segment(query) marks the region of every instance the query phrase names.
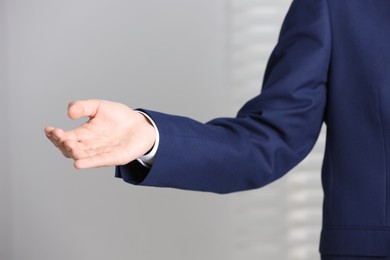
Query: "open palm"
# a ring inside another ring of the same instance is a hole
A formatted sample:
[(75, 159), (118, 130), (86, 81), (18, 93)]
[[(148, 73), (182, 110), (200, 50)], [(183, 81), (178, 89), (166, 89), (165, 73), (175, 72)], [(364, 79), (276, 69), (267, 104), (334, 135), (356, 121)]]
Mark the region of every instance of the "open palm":
[(106, 166), (123, 165), (143, 155), (153, 146), (155, 139), (155, 132), (153, 127), (147, 119), (141, 114), (122, 104), (103, 100), (86, 100), (69, 103), (68, 114), (71, 119), (77, 119), (83, 117), (89, 117), (89, 120), (73, 130), (65, 131), (59, 128), (49, 127), (45, 127), (45, 132), (50, 141), (62, 152), (64, 156), (74, 159), (74, 164), (76, 168), (88, 168)]

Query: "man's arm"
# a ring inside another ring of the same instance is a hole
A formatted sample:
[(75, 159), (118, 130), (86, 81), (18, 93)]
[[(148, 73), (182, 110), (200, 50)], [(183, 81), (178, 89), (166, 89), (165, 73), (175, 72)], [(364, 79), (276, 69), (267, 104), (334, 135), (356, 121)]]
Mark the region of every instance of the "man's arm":
[(328, 70), (331, 52), (331, 33), (328, 9), (326, 0), (294, 0), (283, 25), (279, 41), (270, 59), (265, 76), (262, 94), (249, 101), (239, 112), (237, 118), (219, 118), (204, 124), (188, 118), (143, 110), (157, 125), (160, 135), (160, 142), (154, 162), (150, 169), (141, 165), (136, 159), (150, 150), (156, 139), (155, 130), (148, 120), (142, 115), (121, 104), (105, 101), (94, 100), (72, 103), (69, 107), (69, 116), (73, 119), (88, 115), (90, 120), (78, 128), (67, 132), (51, 127), (46, 128), (46, 135), (66, 156), (75, 159), (75, 168), (82, 168), (117, 165), (116, 176), (134, 184), (224, 193), (257, 188), (265, 185), (280, 177), (302, 160), (312, 148), (318, 136), (322, 124), (326, 100)]
[(219, 118), (204, 124), (188, 118), (144, 110), (156, 124), (160, 133), (160, 143), (153, 166), (148, 170), (136, 161), (116, 168), (116, 176), (122, 178), (127, 182), (146, 186), (169, 187), (192, 190), (226, 193), (257, 188), (265, 185), (281, 177), (298, 163), (309, 153), (318, 137), (323, 121), (326, 102), (328, 71), (331, 53), (331, 30), (327, 2), (323, 0), (294, 0), (283, 25), (278, 43), (269, 61), (265, 75), (262, 94), (249, 101), (239, 112), (237, 118)]

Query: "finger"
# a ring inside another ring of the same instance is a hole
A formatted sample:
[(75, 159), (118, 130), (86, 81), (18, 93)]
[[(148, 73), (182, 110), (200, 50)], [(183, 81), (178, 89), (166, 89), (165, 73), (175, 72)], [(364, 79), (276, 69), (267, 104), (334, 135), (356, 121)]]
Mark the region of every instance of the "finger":
[(64, 133), (62, 129), (51, 127), (46, 127), (45, 130), (46, 135), (49, 140), (58, 148), (65, 157), (70, 158), (70, 156), (64, 145), (64, 141), (60, 139), (63, 137), (63, 133)]
[(68, 116), (72, 119), (77, 119), (85, 116), (90, 117), (90, 118), (95, 116), (99, 107), (101, 100), (97, 100), (93, 99), (92, 100), (88, 100), (74, 101), (68, 104)]
[(64, 157), (65, 156), (67, 158), (71, 158), (71, 155), (70, 155), (68, 150), (66, 148), (64, 144), (64, 142), (53, 140), (51, 140), (54, 145), (60, 150)]
[(64, 157), (68, 158), (72, 158), (72, 157), (65, 147), (63, 145), (59, 145), (61, 146), (58, 146), (59, 151), (60, 150)]
[(77, 139), (74, 135), (73, 131), (64, 132), (62, 129), (57, 129), (56, 131), (56, 128), (49, 126), (50, 127), (45, 127), (44, 132), (47, 137), (54, 145), (58, 146), (60, 142), (60, 139), (64, 140), (68, 139), (75, 140)]
[(58, 147), (60, 142), (59, 137), (60, 134), (61, 136), (61, 130), (51, 127), (49, 128), (50, 127), (46, 128), (45, 129), (45, 133), (47, 137), (54, 145)]
[(92, 157), (84, 158), (79, 160), (75, 160), (74, 165), (75, 168), (78, 169), (96, 168), (99, 167), (106, 166), (106, 164), (105, 162), (107, 161), (104, 155), (100, 154), (101, 155), (96, 155)]
[(55, 141), (53, 137), (53, 133), (52, 133), (55, 128), (53, 127), (46, 127), (44, 130), (46, 136), (54, 145)]
[(85, 139), (81, 137), (86, 134), (83, 134), (82, 132), (82, 128), (81, 130), (80, 127), (73, 130), (65, 131), (64, 130), (62, 137), (63, 140), (82, 141), (80, 140)]
[(73, 152), (74, 148), (72, 147), (75, 147), (74, 143), (78, 143), (72, 140), (65, 140), (62, 144), (62, 148), (63, 148), (62, 150), (70, 157), (68, 158), (77, 159), (73, 156)]
[(77, 160), (84, 159), (90, 157), (97, 156), (95, 155), (100, 154), (105, 152), (109, 149), (106, 147), (90, 147), (86, 145), (83, 143), (70, 140), (68, 140), (64, 142), (64, 146), (66, 150), (73, 159)]
[(94, 156), (78, 160), (75, 160), (74, 165), (74, 167), (78, 169), (82, 169), (93, 168), (110, 166), (121, 165), (127, 164), (129, 162), (124, 162), (122, 158), (116, 158), (110, 153), (102, 153)]
[(52, 132), (55, 128), (51, 126), (47, 126), (49, 127), (45, 127), (44, 130), (45, 133), (48, 138), (50, 138), (52, 136)]
[(64, 133), (64, 130), (60, 128), (57, 128), (53, 129), (51, 133), (53, 134), (51, 136), (55, 142), (59, 144), (60, 143)]

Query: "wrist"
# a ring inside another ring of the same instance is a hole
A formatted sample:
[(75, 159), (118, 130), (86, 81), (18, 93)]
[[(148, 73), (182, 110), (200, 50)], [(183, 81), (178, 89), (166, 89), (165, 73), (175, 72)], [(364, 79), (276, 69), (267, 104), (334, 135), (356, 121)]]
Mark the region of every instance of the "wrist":
[(149, 125), (153, 130), (154, 141), (153, 144), (146, 153), (138, 158), (137, 159), (140, 163), (147, 167), (151, 167), (155, 159), (159, 144), (159, 132), (157, 127), (154, 122), (150, 117), (150, 116), (143, 112), (138, 110), (134, 110), (137, 112), (142, 115)]

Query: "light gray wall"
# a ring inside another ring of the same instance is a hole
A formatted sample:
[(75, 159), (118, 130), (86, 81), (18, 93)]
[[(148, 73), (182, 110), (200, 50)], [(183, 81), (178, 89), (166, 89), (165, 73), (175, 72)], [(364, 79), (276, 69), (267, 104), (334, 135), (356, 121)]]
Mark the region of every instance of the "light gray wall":
[[(1, 164), (1, 206), (0, 258), (9, 260), (84, 259), (135, 259), (139, 260), (162, 259), (230, 259), (229, 197), (164, 189), (134, 187), (114, 178), (113, 168), (83, 171), (73, 170), (71, 162), (63, 159), (45, 139), (42, 129), (48, 124), (68, 128), (79, 124), (66, 119), (66, 105), (72, 99), (103, 98), (123, 102), (133, 107), (144, 107), (193, 117), (203, 121), (223, 114), (227, 107), (225, 94), (226, 74), (226, 8), (224, 0), (211, 1), (207, 0), (68, 0), (4, 0), (7, 6), (7, 20), (0, 23), (7, 28), (6, 48), (2, 44), (0, 50), (7, 53), (7, 89), (4, 75), (0, 76), (2, 91), (8, 90), (8, 104), (5, 95), (1, 95), (2, 112), (9, 114), (9, 124), (2, 128), (2, 136), (6, 130), (8, 145), (1, 145), (1, 157), (5, 162)], [(4, 73), (2, 62), (0, 71)]]
[(8, 141), (9, 137), (8, 132), (9, 134), (8, 115), (8, 100), (7, 95), (8, 95), (6, 86), (7, 82), (6, 63), (6, 43), (5, 39), (6, 35), (5, 28), (5, 5), (3, 0), (0, 0), (0, 118), (1, 122), (0, 131), (0, 202), (0, 259), (12, 259), (11, 255), (12, 251), (11, 244), (12, 238), (11, 225), (12, 227), (11, 209), (11, 189), (10, 191), (9, 150)]

